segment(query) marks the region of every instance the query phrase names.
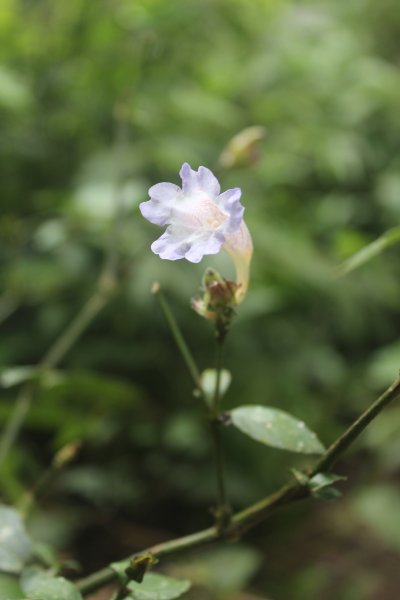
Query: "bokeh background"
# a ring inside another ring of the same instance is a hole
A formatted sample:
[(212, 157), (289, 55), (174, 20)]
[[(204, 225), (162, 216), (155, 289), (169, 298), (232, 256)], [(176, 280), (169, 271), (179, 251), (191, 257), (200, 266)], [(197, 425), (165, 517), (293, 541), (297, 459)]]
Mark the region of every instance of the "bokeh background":
[[(178, 171), (183, 161), (216, 169), (224, 189), (240, 186), (255, 247), (250, 291), (231, 331), (225, 361), (234, 376), (226, 406), (256, 403), (282, 408), (305, 420), (329, 444), (373, 398), (393, 380), (399, 367), (400, 283), (399, 249), (395, 246), (344, 278), (336, 275), (337, 265), (400, 221), (400, 13), (396, 0), (349, 0), (342, 2), (271, 0), (67, 0), (2, 0), (0, 8), (0, 204), (1, 425), (7, 421), (25, 373), (20, 367), (35, 365), (97, 290), (100, 274), (111, 265), (115, 278), (115, 291), (57, 366), (37, 387), (26, 423), (1, 472), (2, 501), (15, 503), (40, 477), (59, 447), (80, 439), (81, 451), (67, 468), (51, 480), (30, 517), (30, 531), (91, 571), (147, 545), (209, 525), (214, 489), (208, 434), (190, 380), (149, 288), (154, 280), (160, 281), (201, 368), (211, 367), (213, 352), (212, 330), (188, 306), (209, 263), (229, 270), (221, 258), (196, 265), (161, 261), (148, 248), (160, 231), (143, 220), (137, 208), (151, 185), (162, 180), (178, 183)], [(190, 578), (196, 583), (190, 599), (351, 600), (393, 600), (399, 593), (400, 527), (400, 407), (395, 405), (383, 413), (335, 470), (349, 479), (339, 487), (345, 494), (334, 503), (311, 502), (280, 512), (236, 546), (221, 547), (171, 561), (168, 572)], [(265, 448), (229, 429), (225, 435), (228, 488), (236, 510), (264, 496), (286, 480), (291, 467), (305, 464), (298, 456)], [(263, 128), (264, 140), (232, 154), (231, 138), (250, 125)]]

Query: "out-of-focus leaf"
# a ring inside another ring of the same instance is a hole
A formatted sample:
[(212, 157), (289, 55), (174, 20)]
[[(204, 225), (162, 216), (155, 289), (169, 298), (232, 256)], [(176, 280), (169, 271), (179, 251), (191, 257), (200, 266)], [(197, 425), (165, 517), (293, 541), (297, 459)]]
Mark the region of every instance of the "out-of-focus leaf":
[(125, 585), (128, 579), (126, 572), (126, 570), (130, 567), (131, 563), (130, 559), (116, 562), (110, 564), (110, 568), (116, 573), (120, 581), (123, 585)]
[(108, 469), (88, 465), (71, 468), (60, 477), (59, 487), (70, 493), (73, 493), (91, 502), (96, 505), (107, 505), (111, 506), (123, 503), (128, 504), (136, 499), (141, 492), (141, 488), (138, 482), (128, 473), (122, 473), (115, 469)]
[[(201, 385), (206, 397), (207, 402), (211, 404), (213, 400), (215, 392), (217, 381), (217, 369), (206, 369), (201, 375)], [(231, 373), (227, 369), (222, 369), (220, 374), (219, 389), (219, 397), (222, 398), (226, 393), (231, 383), (232, 379)]]
[(400, 369), (400, 342), (396, 341), (391, 344), (378, 349), (372, 356), (368, 369), (369, 375), (373, 384), (379, 387), (385, 387), (389, 381), (394, 380)]
[(362, 266), (380, 254), (385, 250), (396, 243), (400, 242), (400, 227), (396, 227), (391, 229), (374, 241), (363, 248), (345, 261), (338, 267), (337, 272), (338, 276), (343, 276)]
[(29, 104), (31, 100), (31, 96), (30, 91), (25, 81), (17, 74), (3, 65), (0, 65), (0, 106), (10, 109), (15, 110), (26, 108)]
[(0, 372), (0, 385), (5, 388), (9, 388), (29, 380), (33, 379), (38, 373), (38, 368), (33, 366), (16, 366), (12, 367), (3, 368)]
[(211, 590), (224, 594), (232, 594), (242, 589), (256, 573), (262, 561), (262, 557), (258, 551), (253, 548), (243, 544), (224, 545), (201, 552), (191, 558), (187, 558), (176, 561), (170, 567), (173, 575), (190, 579), (194, 585), (204, 586)]
[(230, 413), (233, 425), (253, 439), (273, 447), (306, 454), (319, 454), (324, 451), (324, 447), (313, 432), (308, 429), (304, 422), (299, 420), (285, 412), (279, 409), (261, 406), (243, 406), (232, 410)]
[(6, 367), (0, 371), (0, 385), (5, 388), (9, 388), (34, 379), (39, 378), (43, 387), (51, 387), (60, 383), (63, 381), (63, 376), (61, 372), (56, 370), (43, 370), (39, 367), (33, 366), (15, 366), (11, 367)]
[(51, 573), (32, 567), (25, 570), (21, 578), (21, 585), (24, 592), (29, 600), (82, 600), (82, 597), (75, 585), (63, 577), (59, 576), (55, 577)]
[(400, 491), (393, 486), (387, 485), (377, 485), (375, 486), (370, 486), (357, 493), (351, 503), (351, 507), (356, 517), (369, 526), (372, 531), (376, 534), (387, 544), (395, 548), (400, 549)]
[(13, 508), (5, 506), (0, 506), (0, 570), (6, 571), (12, 573), (19, 573), (29, 559), (32, 553), (32, 542), (26, 530), (20, 514)]
[(15, 576), (3, 573), (0, 573), (0, 600), (18, 600), (23, 598), (23, 592), (20, 586), (18, 578)]
[(188, 591), (191, 585), (189, 580), (179, 580), (166, 576), (153, 573), (149, 573), (145, 575), (142, 583), (130, 582), (127, 587), (132, 592), (128, 597), (129, 600), (172, 600), (181, 596), (187, 591)]

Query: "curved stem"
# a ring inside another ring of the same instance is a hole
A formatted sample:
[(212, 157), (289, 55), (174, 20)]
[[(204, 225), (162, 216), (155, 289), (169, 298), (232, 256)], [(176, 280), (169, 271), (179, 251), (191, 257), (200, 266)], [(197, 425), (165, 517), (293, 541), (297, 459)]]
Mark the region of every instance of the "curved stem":
[(200, 374), (192, 354), (184, 338), (177, 322), (162, 291), (159, 283), (155, 282), (152, 287), (152, 292), (158, 300), (161, 310), (170, 329), (172, 335), (196, 387), (200, 392), (202, 391)]
[[(122, 566), (128, 567), (133, 557), (146, 553), (150, 553), (157, 558), (202, 546), (206, 544), (227, 539), (237, 539), (243, 533), (264, 520), (274, 511), (279, 508), (310, 496), (310, 490), (298, 482), (294, 481), (288, 483), (271, 495), (241, 511), (233, 515), (228, 526), (223, 531), (216, 526), (185, 536), (156, 545), (136, 554), (121, 562)], [(331, 467), (381, 411), (390, 403), (400, 397), (400, 377), (333, 443), (316, 463), (310, 472), (310, 477)], [(107, 567), (79, 581), (77, 585), (82, 594), (87, 594), (116, 579), (117, 575), (113, 569)]]

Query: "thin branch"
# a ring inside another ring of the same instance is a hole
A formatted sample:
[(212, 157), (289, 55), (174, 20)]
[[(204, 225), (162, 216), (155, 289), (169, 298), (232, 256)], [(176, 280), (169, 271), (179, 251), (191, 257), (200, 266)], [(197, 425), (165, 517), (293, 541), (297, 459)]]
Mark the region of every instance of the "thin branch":
[(214, 511), (217, 526), (220, 531), (224, 530), (228, 526), (231, 514), (231, 510), (227, 501), (225, 481), (223, 453), (221, 435), (221, 423), (219, 419), (221, 396), (220, 386), (223, 361), (224, 337), (216, 336), (216, 350), (215, 369), (216, 373), (214, 394), (210, 414), (210, 430), (213, 442), (215, 469), (217, 489), (217, 505)]
[[(310, 496), (310, 490), (298, 482), (294, 481), (285, 485), (273, 494), (232, 516), (229, 526), (222, 531), (216, 527), (211, 527), (198, 532), (159, 544), (137, 553), (120, 563), (128, 568), (132, 559), (145, 553), (149, 553), (157, 558), (202, 546), (206, 544), (227, 539), (237, 539), (244, 532), (267, 518), (272, 512), (281, 507), (300, 500)], [(390, 403), (400, 397), (400, 377), (333, 443), (316, 463), (308, 475), (312, 476), (332, 467), (341, 456), (381, 411)], [(87, 594), (118, 578), (116, 573), (111, 567), (107, 567), (79, 581), (77, 585), (82, 594)]]
[(177, 322), (170, 308), (158, 282), (155, 282), (152, 287), (152, 292), (158, 300), (161, 310), (170, 329), (172, 335), (197, 389), (202, 392), (200, 373), (192, 354), (185, 340)]
[[(121, 222), (122, 209), (120, 188), (122, 183), (121, 176), (116, 185), (116, 208), (105, 257), (103, 267), (97, 281), (94, 292), (71, 322), (55, 341), (38, 364), (38, 369), (42, 373), (55, 368), (109, 301), (116, 287), (118, 255), (118, 235)], [(14, 404), (13, 412), (5, 426), (0, 439), (0, 469), (3, 464), (22, 427), (31, 405), (35, 392), (40, 381), (29, 382), (22, 386)], [(117, 154), (125, 143), (126, 131), (126, 115), (122, 105), (117, 105), (115, 112), (116, 126), (115, 150)]]

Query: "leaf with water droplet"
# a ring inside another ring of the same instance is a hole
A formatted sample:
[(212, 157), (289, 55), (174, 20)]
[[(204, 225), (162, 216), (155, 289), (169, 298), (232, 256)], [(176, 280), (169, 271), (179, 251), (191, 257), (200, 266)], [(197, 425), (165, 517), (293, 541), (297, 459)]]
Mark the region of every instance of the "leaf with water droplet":
[(233, 425), (253, 439), (269, 446), (306, 454), (320, 454), (324, 452), (325, 448), (314, 433), (301, 421), (289, 414), (279, 409), (269, 407), (249, 405), (251, 406), (243, 406), (232, 410), (230, 414)]

